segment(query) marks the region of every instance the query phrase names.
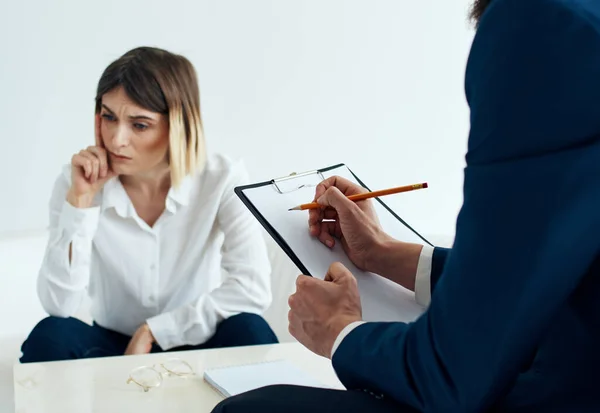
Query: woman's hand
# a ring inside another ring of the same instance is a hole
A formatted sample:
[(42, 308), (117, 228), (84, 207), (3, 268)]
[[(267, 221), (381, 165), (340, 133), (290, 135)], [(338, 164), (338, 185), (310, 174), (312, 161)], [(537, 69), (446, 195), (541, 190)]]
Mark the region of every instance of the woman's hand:
[(116, 175), (111, 169), (109, 164), (106, 150), (104, 149), (100, 135), (100, 118), (96, 115), (96, 145), (83, 150), (73, 156), (71, 162), (72, 170), (71, 168), (72, 181), (71, 186), (67, 195), (67, 201), (77, 208), (86, 208), (92, 206), (94, 197), (107, 181)]
[(144, 323), (135, 333), (131, 339), (125, 351), (125, 355), (146, 354), (150, 353), (152, 349), (152, 345), (155, 341), (154, 337), (148, 325)]

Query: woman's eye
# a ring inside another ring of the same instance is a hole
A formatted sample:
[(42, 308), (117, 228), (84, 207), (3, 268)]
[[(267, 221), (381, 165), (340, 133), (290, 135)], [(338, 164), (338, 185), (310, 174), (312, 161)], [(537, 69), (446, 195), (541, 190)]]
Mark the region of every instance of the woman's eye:
[(144, 124), (139, 123), (135, 123), (134, 126), (135, 128), (139, 130), (143, 130), (147, 129), (148, 126)]
[(105, 113), (101, 115), (102, 117), (103, 118), (109, 121), (114, 121), (115, 119), (116, 118), (112, 115)]

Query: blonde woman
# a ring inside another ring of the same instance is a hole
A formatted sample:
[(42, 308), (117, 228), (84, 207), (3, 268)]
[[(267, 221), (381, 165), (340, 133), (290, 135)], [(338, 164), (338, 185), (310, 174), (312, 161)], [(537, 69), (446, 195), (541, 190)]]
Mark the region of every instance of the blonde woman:
[[(206, 156), (200, 112), (199, 91), (194, 68), (186, 58), (160, 49), (144, 47), (131, 50), (107, 67), (99, 81), (96, 97), (96, 144), (76, 153), (56, 182), (50, 203), (50, 233), (47, 248), (38, 279), (38, 294), (44, 309), (51, 315), (36, 326), (22, 346), (22, 362), (36, 362), (164, 351), (275, 343), (277, 338), (260, 314), (271, 302), (269, 262), (258, 224), (237, 199), (232, 189), (246, 180), (244, 167), (223, 156)], [(92, 326), (73, 317), (86, 293), (91, 298)]]

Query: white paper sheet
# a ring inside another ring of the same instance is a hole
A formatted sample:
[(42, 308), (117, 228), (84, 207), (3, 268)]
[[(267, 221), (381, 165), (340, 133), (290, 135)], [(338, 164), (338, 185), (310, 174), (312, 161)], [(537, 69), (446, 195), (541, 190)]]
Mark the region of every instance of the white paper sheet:
[[(288, 211), (288, 209), (313, 200), (316, 186), (321, 180), (320, 175), (314, 174), (284, 181), (278, 185), (284, 193), (280, 194), (273, 185), (269, 185), (243, 190), (244, 194), (287, 243), (312, 276), (323, 279), (330, 265), (335, 262), (341, 262), (355, 275), (360, 293), (364, 321), (413, 321), (425, 310), (415, 302), (414, 293), (378, 275), (360, 270), (348, 259), (339, 242), (331, 250), (308, 233), (308, 211)], [(423, 240), (403, 224), (378, 202), (374, 201), (375, 207), (381, 224), (385, 231), (397, 240), (425, 244)], [(344, 166), (324, 173), (324, 177), (338, 175), (357, 183), (349, 169)]]
[(226, 397), (234, 396), (245, 392), (266, 386), (273, 385), (290, 385), (329, 388), (319, 381), (308, 375), (286, 360), (271, 361), (251, 364), (211, 369), (205, 371), (204, 378), (209, 384)]

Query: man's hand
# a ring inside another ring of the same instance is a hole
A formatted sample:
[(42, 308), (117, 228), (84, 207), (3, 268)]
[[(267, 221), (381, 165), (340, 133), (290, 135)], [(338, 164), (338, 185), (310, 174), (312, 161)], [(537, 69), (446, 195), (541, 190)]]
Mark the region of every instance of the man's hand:
[(323, 208), (309, 210), (309, 229), (312, 236), (316, 237), (324, 244), (330, 248), (339, 240), (345, 252), (352, 262), (360, 269), (378, 274), (414, 292), (415, 280), (419, 259), (423, 245), (397, 241), (383, 231), (380, 225), (371, 200), (355, 202), (348, 200), (348, 196), (367, 192), (367, 190), (341, 177), (333, 176), (320, 183), (316, 188), (315, 199)]
[(362, 320), (362, 310), (356, 280), (350, 271), (339, 263), (334, 263), (330, 267), (324, 281), (310, 276), (300, 275), (296, 283), (296, 291), (289, 299), (290, 310), (288, 316), (290, 333), (302, 344), (313, 352), (326, 358), (330, 358), (333, 345), (340, 332), (350, 323)]
[(154, 337), (148, 325), (144, 323), (135, 333), (129, 343), (125, 352), (125, 355), (146, 354), (151, 353), (152, 345), (155, 341)]
[(331, 249), (339, 239), (344, 250), (353, 263), (362, 270), (372, 271), (371, 262), (376, 260), (377, 251), (393, 240), (381, 228), (371, 200), (356, 202), (350, 201), (346, 196), (361, 194), (369, 191), (341, 177), (333, 176), (320, 183), (316, 188), (315, 201), (325, 207), (320, 209), (313, 209), (309, 211), (309, 229), (312, 236), (316, 237), (324, 244)]

